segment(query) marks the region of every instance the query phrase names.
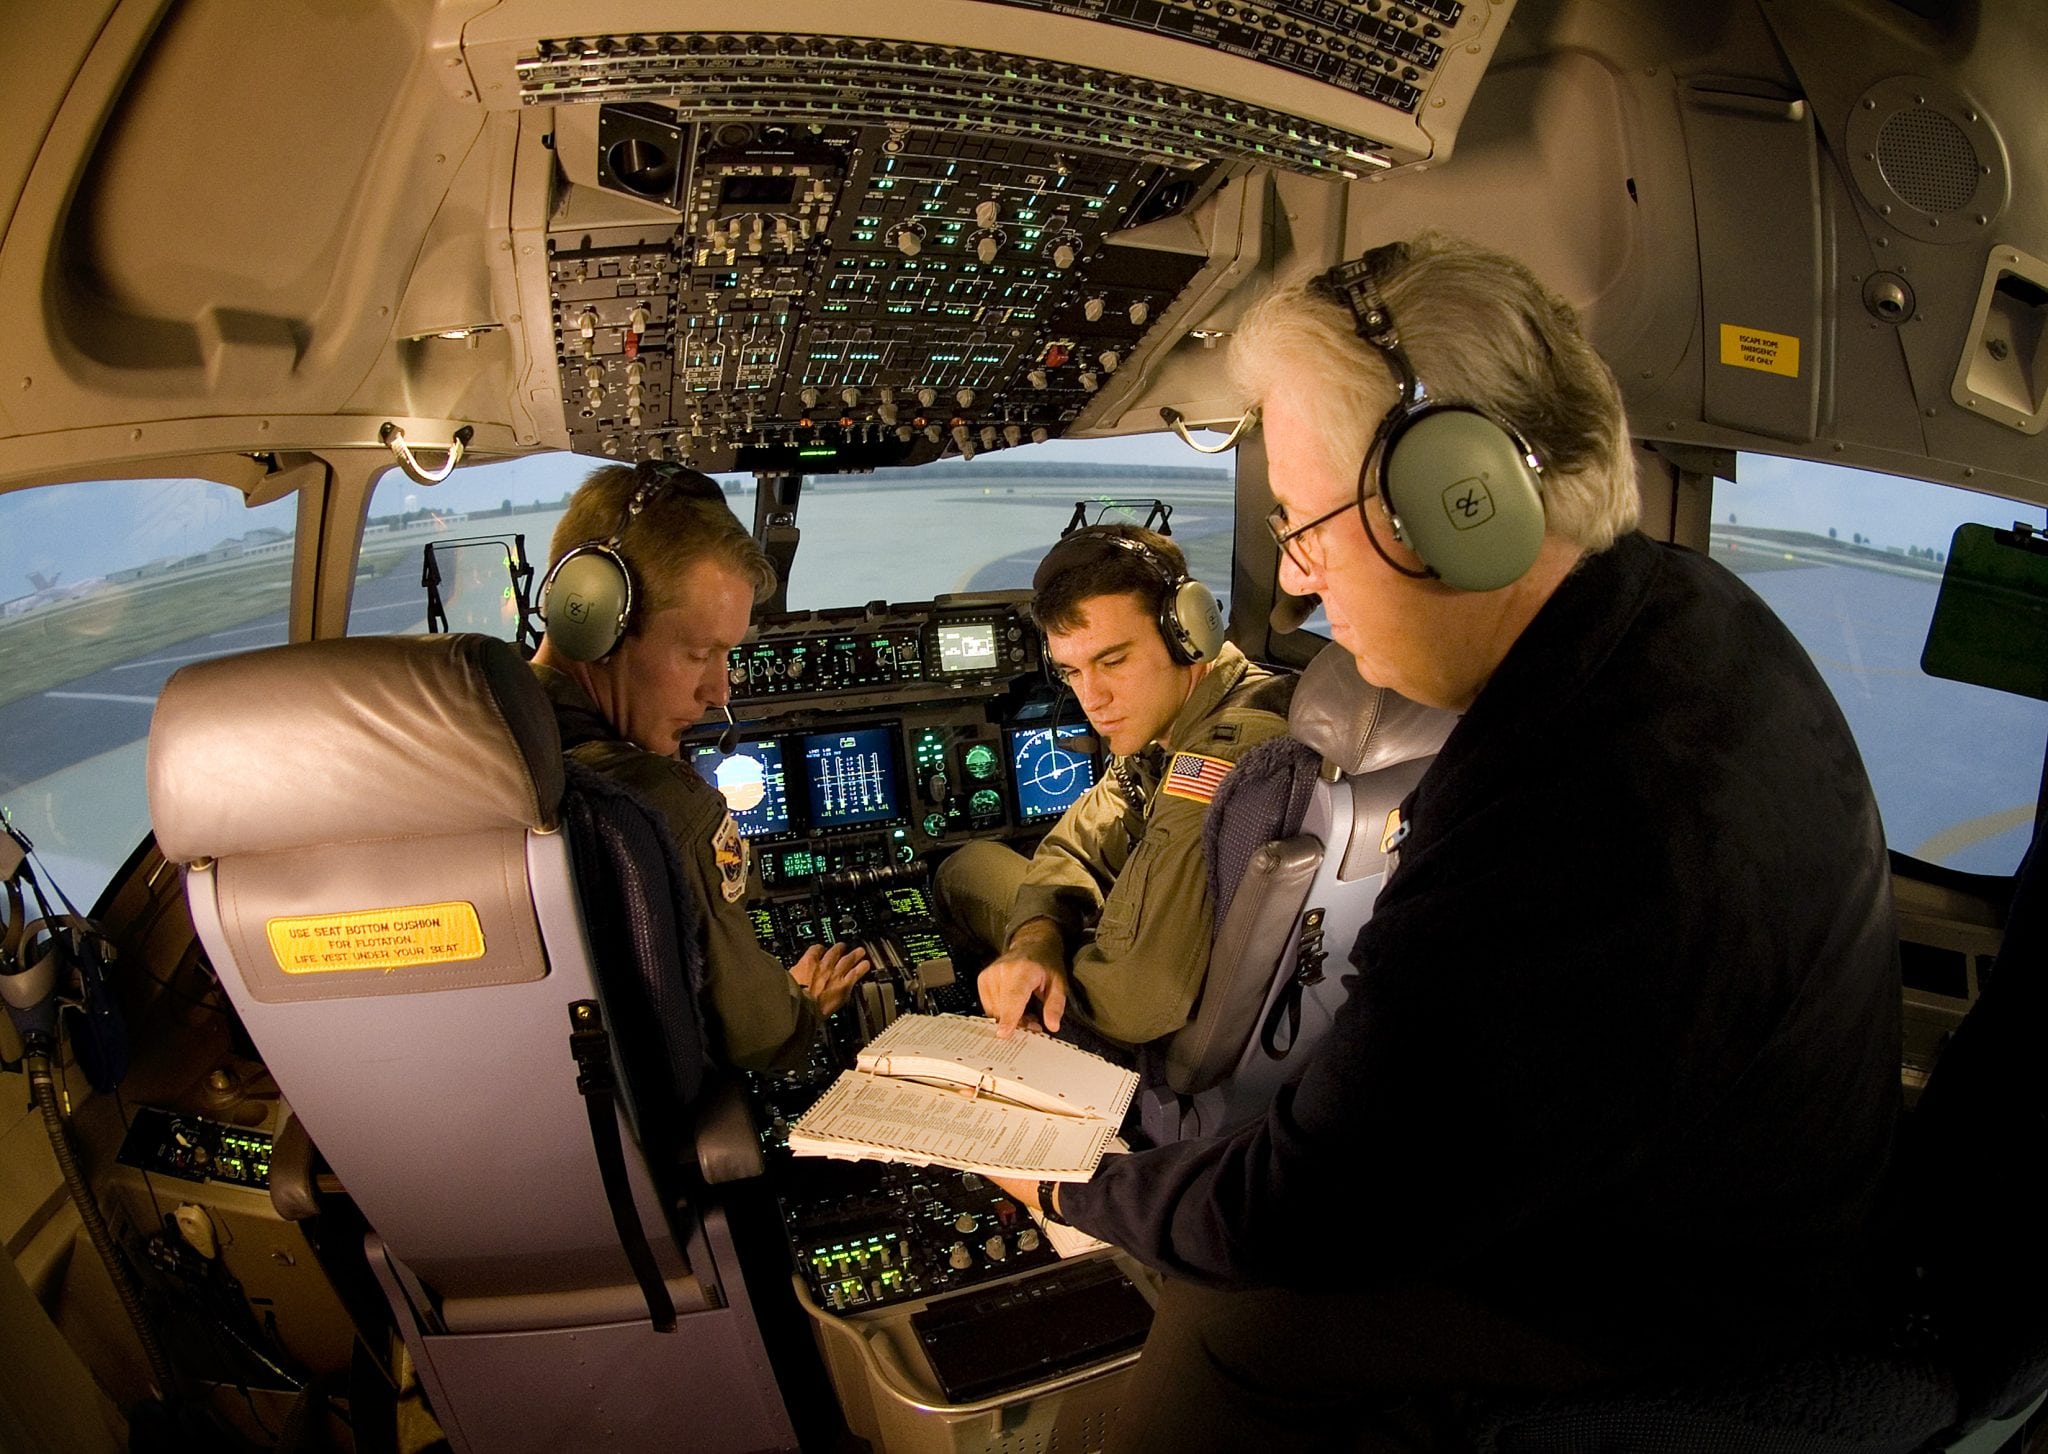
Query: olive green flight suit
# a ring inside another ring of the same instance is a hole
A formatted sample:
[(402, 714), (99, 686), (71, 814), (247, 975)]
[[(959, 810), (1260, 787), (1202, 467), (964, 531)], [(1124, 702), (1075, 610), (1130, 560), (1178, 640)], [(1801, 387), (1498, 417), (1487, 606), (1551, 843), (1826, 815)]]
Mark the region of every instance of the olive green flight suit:
[(720, 792), (680, 759), (658, 755), (620, 738), (582, 688), (566, 674), (537, 664), (532, 667), (554, 707), (567, 755), (638, 792), (663, 815), (676, 842), (688, 885), (696, 897), (705, 945), (705, 1006), (713, 1056), (724, 1065), (753, 1070), (793, 1068), (803, 1064), (823, 1025), (815, 1002), (755, 936), (744, 905), (748, 863), (747, 848)]
[[(1106, 1036), (1133, 1046), (1169, 1034), (1186, 1024), (1207, 972), (1214, 912), (1203, 849), (1203, 826), (1215, 780), (1251, 746), (1284, 733), (1292, 682), (1253, 664), (1228, 643), (1164, 733), (1163, 745), (1117, 761), (1140, 795), (1135, 804), (1115, 771), (1107, 772), (1050, 829), (1024, 870), (1005, 924), (1003, 940), (1032, 918), (1046, 917), (1059, 926), (1067, 949), (1071, 979), (1084, 1019)], [(985, 858), (969, 857), (943, 887), (962, 898), (960, 879), (988, 866), (987, 886), (1000, 893), (1005, 874)], [(980, 916), (948, 910), (969, 923)]]

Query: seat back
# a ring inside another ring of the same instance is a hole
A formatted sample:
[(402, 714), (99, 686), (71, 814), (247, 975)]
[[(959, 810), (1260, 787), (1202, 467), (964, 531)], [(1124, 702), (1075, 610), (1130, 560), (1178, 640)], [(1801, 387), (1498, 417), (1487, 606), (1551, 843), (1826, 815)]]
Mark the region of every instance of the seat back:
[(1288, 734), (1247, 751), (1220, 789), (1205, 823), (1205, 848), (1216, 915), (1210, 965), (1190, 1023), (1148, 1056), (1143, 1126), (1156, 1142), (1217, 1131), (1261, 1112), (1301, 1054), (1325, 1034), (1345, 996), (1341, 966), (1384, 881), (1389, 858), (1381, 843), (1387, 816), (1413, 790), (1456, 721), (1456, 714), (1415, 704), (1360, 679), (1349, 653), (1332, 644), (1304, 670), (1292, 696)]
[[(776, 1447), (791, 1439), (716, 1209), (702, 1196), (674, 1217), (679, 1197), (694, 1188), (687, 1098), (704, 1072), (686, 956), (692, 908), (646, 809), (585, 784), (564, 813), (565, 771), (550, 705), (522, 661), (501, 641), (461, 636), (356, 639), (289, 646), (185, 668), (164, 689), (151, 730), (149, 776), (152, 817), (163, 853), (185, 865), (193, 920), (224, 987), (297, 1117), (374, 1230), (369, 1252), (435, 1409), (456, 1448), (565, 1448), (585, 1428), (687, 1417), (709, 1447)], [(607, 1192), (592, 1131), (618, 1123), (632, 1211), (682, 1325), (679, 1334), (657, 1334)], [(572, 1004), (602, 1006), (621, 1098), (594, 1126), (571, 1051)], [(600, 919), (608, 973), (599, 974), (579, 897), (578, 867), (613, 899)], [(592, 1397), (591, 1358), (601, 1352), (608, 1396)]]

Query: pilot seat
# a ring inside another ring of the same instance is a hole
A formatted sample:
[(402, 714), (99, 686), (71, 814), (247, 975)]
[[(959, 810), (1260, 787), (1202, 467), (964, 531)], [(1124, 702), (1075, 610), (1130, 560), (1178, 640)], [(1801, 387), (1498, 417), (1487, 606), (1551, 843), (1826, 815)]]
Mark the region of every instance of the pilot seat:
[(1420, 781), (1457, 719), (1453, 712), (1421, 706), (1361, 679), (1348, 652), (1333, 643), (1302, 672), (1291, 699), (1288, 733), (1247, 751), (1218, 792), (1205, 823), (1205, 850), (1215, 917), (1210, 964), (1194, 1014), (1187, 1026), (1142, 1051), (1141, 1130), (1155, 1143), (1214, 1133), (1261, 1114), (1302, 1053), (1326, 1033), (1344, 997), (1341, 966), (1389, 871), (1388, 816)]
[(164, 688), (149, 737), (149, 798), (160, 849), (183, 865), (194, 924), (224, 988), (297, 1118), (370, 1227), (364, 1248), (435, 1414), (458, 1452), (681, 1446), (706, 1450), (794, 1449), (796, 1440), (742, 1279), (718, 1187), (761, 1169), (760, 1150), (737, 1094), (707, 1064), (692, 981), (695, 909), (664, 831), (636, 799), (563, 759), (549, 702), (511, 647), (480, 635), (344, 639), (282, 647), (185, 667)]

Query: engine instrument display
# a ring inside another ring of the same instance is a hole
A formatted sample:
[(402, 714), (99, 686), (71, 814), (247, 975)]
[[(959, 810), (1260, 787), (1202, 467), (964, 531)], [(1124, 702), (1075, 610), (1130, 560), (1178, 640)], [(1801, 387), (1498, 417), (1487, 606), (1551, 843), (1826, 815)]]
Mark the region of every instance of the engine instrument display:
[(896, 763), (895, 732), (889, 727), (872, 727), (848, 731), (811, 734), (802, 738), (811, 822), (814, 828), (829, 829), (902, 821), (905, 812)]

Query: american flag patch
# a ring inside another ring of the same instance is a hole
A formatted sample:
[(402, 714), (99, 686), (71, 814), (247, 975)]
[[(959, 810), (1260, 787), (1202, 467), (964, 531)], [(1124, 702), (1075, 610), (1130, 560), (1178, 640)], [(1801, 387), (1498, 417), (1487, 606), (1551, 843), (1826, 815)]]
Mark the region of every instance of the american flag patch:
[(1210, 802), (1234, 763), (1227, 760), (1194, 753), (1176, 753), (1162, 782), (1162, 791), (1167, 795), (1205, 803)]

